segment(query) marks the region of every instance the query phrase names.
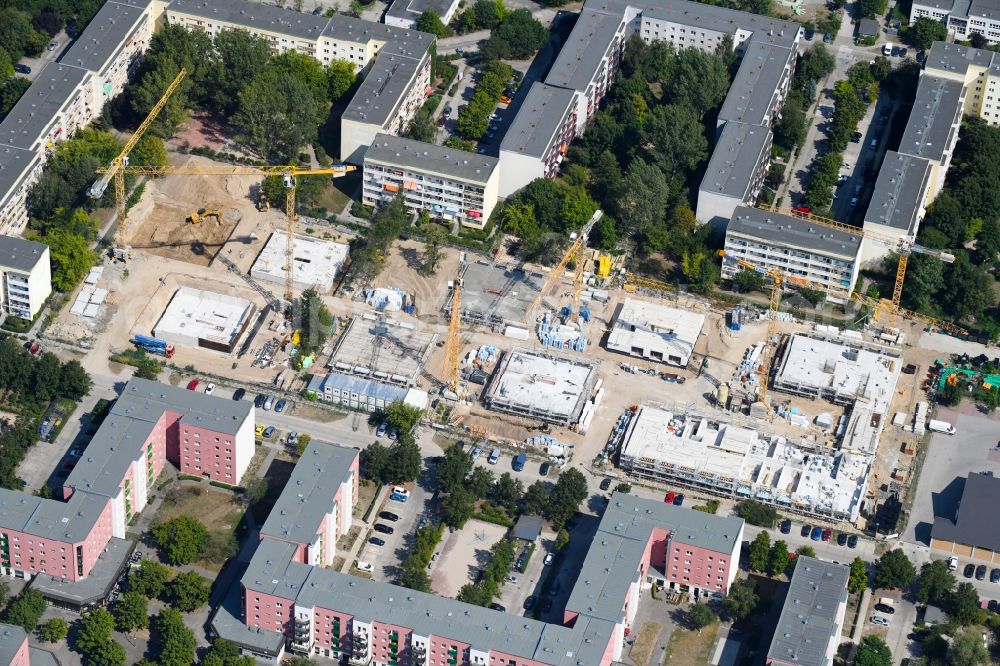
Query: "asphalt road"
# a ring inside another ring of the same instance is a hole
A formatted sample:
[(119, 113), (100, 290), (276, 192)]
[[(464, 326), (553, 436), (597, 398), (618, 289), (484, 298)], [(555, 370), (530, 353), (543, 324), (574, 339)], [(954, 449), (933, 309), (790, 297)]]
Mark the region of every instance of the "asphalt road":
[(26, 65), (31, 68), (31, 74), (16, 74), (16, 76), (20, 76), (34, 81), (47, 64), (55, 60), (70, 46), (72, 42), (63, 30), (54, 37), (49, 41), (57, 45), (55, 49), (49, 50), (48, 48), (44, 49), (39, 57), (35, 58), (25, 57), (20, 60), (18, 64)]

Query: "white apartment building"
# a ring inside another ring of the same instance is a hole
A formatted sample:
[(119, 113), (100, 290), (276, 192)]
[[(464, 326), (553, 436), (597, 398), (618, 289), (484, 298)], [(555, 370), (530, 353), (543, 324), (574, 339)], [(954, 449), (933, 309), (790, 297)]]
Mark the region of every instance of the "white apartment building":
[(292, 50), (313, 57), (326, 66), (336, 60), (351, 62), (364, 79), (342, 116), (340, 159), (361, 165), (365, 150), (379, 133), (400, 134), (427, 97), (430, 81), (432, 35), (414, 30), (376, 23), (338, 14), (330, 18), (283, 10), (272, 5), (240, 0), (174, 0), (166, 10), (167, 21), (214, 35), (225, 29), (243, 29), (268, 41), (276, 53)]
[(745, 260), (765, 272), (774, 269), (780, 270), (792, 285), (824, 289), (829, 300), (843, 302), (849, 298), (860, 268), (861, 237), (814, 224), (791, 216), (748, 207), (738, 207), (727, 225), (722, 276), (729, 278), (746, 269), (738, 263)]
[(948, 30), (956, 40), (969, 41), (974, 33), (978, 33), (990, 43), (1000, 42), (1000, 3), (995, 0), (915, 0), (911, 6), (910, 22), (911, 26), (918, 18), (929, 18), (946, 23)]
[(364, 159), (363, 182), (363, 202), (373, 207), (386, 203), (402, 192), (407, 208), (414, 211), (427, 210), (436, 217), (460, 221), (462, 225), (480, 229), (484, 227), (498, 200), (500, 177), (497, 158), (463, 151), (386, 134), (379, 134), (368, 148)]
[(11, 236), (0, 236), (0, 276), (2, 276), (2, 291), (0, 291), (0, 307), (6, 315), (29, 319), (33, 318), (39, 311), (51, 292), (51, 272), (49, 247), (43, 244)]
[(0, 234), (21, 234), (27, 223), (26, 197), (57, 143), (93, 121), (107, 101), (123, 91), (131, 68), (148, 46), (156, 20), (164, 6), (157, 0), (109, 0), (87, 26), (85, 30), (59, 61), (46, 65), (22, 97), (0, 124)]
[(577, 96), (575, 91), (536, 81), (531, 86), (520, 110), (512, 122), (500, 145), (500, 197), (507, 198), (537, 178), (554, 178), (579, 127)]
[(435, 11), (445, 25), (449, 25), (460, 4), (460, 0), (394, 0), (389, 8), (383, 16), (383, 21), (386, 25), (410, 29), (416, 29), (416, 24), (421, 15), (426, 11)]

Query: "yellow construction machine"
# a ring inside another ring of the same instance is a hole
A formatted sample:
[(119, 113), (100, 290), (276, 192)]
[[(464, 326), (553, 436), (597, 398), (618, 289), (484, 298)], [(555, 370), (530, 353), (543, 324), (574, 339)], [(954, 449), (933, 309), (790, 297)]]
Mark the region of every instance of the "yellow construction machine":
[(221, 225), (223, 220), (223, 210), (202, 208), (197, 211), (192, 213), (186, 220), (195, 225), (201, 224), (204, 221), (209, 217), (215, 217), (217, 224)]

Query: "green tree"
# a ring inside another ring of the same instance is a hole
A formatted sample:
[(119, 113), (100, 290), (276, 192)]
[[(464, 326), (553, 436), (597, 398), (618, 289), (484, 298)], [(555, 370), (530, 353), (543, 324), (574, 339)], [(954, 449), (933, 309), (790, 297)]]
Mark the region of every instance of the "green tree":
[(528, 58), (544, 46), (548, 38), (548, 32), (544, 26), (532, 16), (531, 11), (525, 8), (519, 8), (510, 12), (504, 21), (493, 30), (489, 39), (482, 45), (480, 52), (486, 61), (497, 60), (520, 60)]
[(148, 598), (157, 598), (162, 594), (171, 575), (170, 569), (160, 563), (147, 559), (141, 559), (138, 568), (131, 571), (128, 578), (128, 590), (136, 592)]
[(854, 662), (854, 666), (892, 666), (893, 662), (891, 653), (889, 648), (883, 639), (875, 635), (867, 635), (862, 638), (861, 644), (856, 654)]
[(647, 163), (640, 158), (636, 158), (630, 164), (621, 185), (617, 202), (619, 218), (631, 232), (641, 235), (645, 231), (662, 223), (667, 206), (672, 196), (671, 189), (662, 171), (655, 165)]
[(111, 606), (111, 612), (114, 617), (116, 629), (125, 632), (130, 632), (147, 628), (149, 620), (148, 606), (146, 597), (137, 592), (127, 591)]
[(778, 516), (777, 511), (771, 506), (752, 500), (746, 500), (738, 504), (736, 508), (736, 514), (748, 523), (752, 525), (768, 528), (773, 528), (777, 520)]
[(984, 311), (994, 306), (996, 302), (993, 277), (983, 268), (972, 264), (966, 252), (958, 251), (955, 255), (955, 261), (944, 267), (944, 281), (947, 286), (947, 296), (941, 299), (945, 312), (958, 321), (967, 318), (978, 319)]
[(249, 82), (240, 92), (238, 110), (233, 120), (248, 148), (261, 157), (281, 163), (287, 163), (297, 155), (301, 146), (311, 143), (316, 137), (320, 119), (320, 106), (308, 84), (294, 76), (283, 76), (273, 69), (268, 69)]
[(88, 666), (125, 666), (127, 658), (126, 652), (123, 646), (115, 640), (108, 639), (85, 653), (85, 663)]
[(773, 575), (779, 575), (789, 567), (790, 563), (789, 551), (786, 543), (782, 540), (777, 540), (772, 544), (769, 553), (768, 571)]
[(384, 415), (385, 419), (390, 426), (396, 428), (399, 432), (401, 437), (410, 435), (413, 430), (419, 422), (423, 415), (423, 410), (408, 404), (400, 400), (396, 400), (389, 404), (384, 410)]
[(704, 134), (704, 128), (695, 109), (685, 104), (667, 104), (657, 106), (646, 116), (644, 131), (647, 142), (647, 150), (653, 163), (665, 173), (678, 171), (686, 173), (694, 171), (708, 156), (708, 141)]
[(378, 442), (374, 442), (360, 452), (360, 470), (362, 478), (381, 482), (389, 462), (389, 449)]
[(797, 548), (795, 552), (796, 552), (797, 557), (810, 557), (815, 558), (816, 554), (815, 550), (810, 546), (804, 545)]
[(250, 504), (256, 504), (266, 496), (268, 488), (268, 482), (265, 478), (255, 477), (244, 482), (243, 486), (246, 499)]
[(690, 606), (687, 615), (690, 623), (699, 630), (712, 624), (718, 619), (715, 613), (708, 605), (701, 603), (695, 603)]
[(961, 582), (955, 590), (948, 593), (945, 600), (946, 609), (951, 618), (962, 625), (967, 625), (977, 623), (981, 617), (981, 612), (978, 593), (973, 585), (967, 582)]
[(419, 447), (412, 437), (403, 438), (402, 434), (388, 450), (389, 459), (384, 472), (384, 483), (395, 484), (414, 481), (419, 477), (423, 462)]
[(331, 101), (336, 101), (345, 95), (355, 83), (357, 77), (353, 63), (343, 60), (333, 60), (328, 67), (327, 71), (328, 81), (328, 96)]
[(549, 499), (549, 491), (547, 485), (541, 481), (535, 481), (526, 489), (523, 500), (523, 512), (528, 515), (539, 515), (543, 514), (548, 503)]
[(431, 592), (430, 580), (427, 573), (427, 567), (423, 562), (416, 559), (408, 558), (402, 562), (399, 584), (404, 587), (424, 592)]
[(935, 41), (945, 41), (947, 37), (947, 28), (944, 23), (934, 19), (926, 17), (920, 17), (906, 30), (905, 35), (908, 41), (918, 48), (926, 50), (932, 46)]
[(546, 515), (556, 528), (561, 528), (577, 510), (579, 506), (588, 495), (586, 478), (577, 468), (568, 468), (560, 474), (555, 485), (549, 494)]
[(445, 523), (457, 528), (461, 528), (474, 513), (474, 498), (467, 490), (461, 489), (446, 496), (441, 502), (442, 518)]
[(182, 612), (190, 612), (199, 608), (207, 603), (210, 595), (210, 582), (195, 572), (181, 572), (171, 582), (167, 584), (166, 597), (172, 607)]
[(163, 167), (169, 165), (169, 161), (167, 151), (164, 143), (161, 138), (151, 134), (148, 134), (142, 137), (130, 154), (130, 165), (157, 167)]
[(948, 594), (954, 589), (956, 581), (955, 577), (949, 569), (946, 560), (934, 560), (923, 565), (918, 578), (916, 595), (919, 600), (926, 604), (941, 605), (948, 598)]
[(240, 655), (239, 647), (234, 643), (225, 639), (220, 639), (215, 640), (205, 655), (201, 662), (201, 666), (255, 666), (255, 661), (253, 657)]
[(759, 602), (759, 597), (757, 593), (755, 581), (745, 578), (737, 578), (732, 584), (723, 604), (727, 614), (733, 621), (738, 621), (750, 616), (756, 608)]
[(436, 10), (428, 9), (423, 12), (418, 18), (416, 25), (417, 30), (435, 35), (439, 38), (445, 38), (453, 33), (443, 22), (440, 15)]
[(45, 235), (42, 240), (50, 249), (52, 287), (60, 291), (70, 291), (78, 284), (89, 270), (97, 261), (97, 256), (95, 251), (91, 249), (86, 239), (81, 236), (58, 230), (53, 230)]
[(98, 651), (104, 644), (111, 642), (115, 626), (115, 620), (111, 613), (104, 609), (99, 609), (84, 616), (81, 621), (79, 630), (76, 637), (76, 643), (78, 650), (84, 654)]
[(558, 551), (564, 550), (570, 543), (571, 537), (568, 531), (564, 528), (561, 528), (557, 534), (554, 544), (555, 549)]
[(190, 666), (194, 661), (197, 642), (192, 631), (186, 627), (179, 611), (169, 608), (164, 608), (155, 618), (153, 624), (154, 629), (158, 635), (161, 649), (156, 662), (161, 666)]
[(956, 631), (955, 630), (948, 657), (948, 663), (954, 666), (978, 666), (990, 662), (990, 653), (982, 639), (982, 630), (977, 627), (967, 627)]
[(43, 641), (55, 643), (64, 641), (68, 634), (69, 625), (63, 618), (56, 617), (48, 620), (39, 627), (39, 634)]
[(725, 60), (713, 54), (692, 48), (678, 50), (676, 64), (670, 87), (671, 98), (684, 100), (701, 117), (709, 110), (719, 105), (725, 97), (730, 85), (730, 78)]
[(751, 571), (762, 572), (767, 570), (770, 559), (770, 539), (766, 531), (760, 531), (751, 544), (748, 553), (748, 557), (749, 567)]
[(78, 400), (88, 393), (91, 389), (92, 383), (91, 377), (83, 368), (79, 361), (74, 359), (66, 362), (62, 365), (59, 379), (58, 394), (72, 400)]
[(438, 488), (442, 493), (449, 494), (463, 488), (465, 480), (473, 466), (471, 456), (460, 446), (452, 446), (446, 450), (442, 460), (436, 465), (435, 472)]
[(265, 39), (250, 34), (246, 29), (226, 29), (218, 33), (214, 39), (214, 46), (220, 65), (212, 94), (215, 105), (227, 115), (235, 114), (239, 101), (239, 93), (244, 85), (263, 72), (271, 58), (270, 46)]
[(495, 481), (495, 477), (491, 471), (484, 467), (474, 467), (471, 474), (464, 486), (475, 499), (485, 499), (488, 495)]
[(323, 346), (333, 322), (333, 318), (323, 300), (315, 290), (311, 288), (304, 291), (296, 302), (296, 308), (293, 316), (298, 328), (300, 336), (300, 350), (307, 355), (314, 350)]
[(9, 624), (20, 626), (29, 634), (33, 632), (40, 618), (47, 607), (47, 603), (41, 593), (33, 588), (26, 588), (8, 604), (3, 614), (3, 621)]
[(879, 558), (875, 565), (875, 574), (874, 581), (875, 587), (888, 589), (897, 588), (907, 588), (913, 581), (916, 574), (915, 568), (902, 550), (896, 549), (886, 553)]
[(462, 31), (469, 32), (484, 29), (491, 29), (496, 27), (509, 15), (509, 11), (502, 0), (478, 0), (463, 13), (461, 20)]
[(421, 270), (423, 274), (430, 276), (435, 275), (443, 253), (441, 247), (446, 238), (445, 232), (438, 227), (434, 226), (429, 228), (425, 236)]
[(28, 88), (31, 83), (28, 79), (19, 77), (9, 77), (0, 86), (0, 119), (6, 116)]
[(848, 590), (852, 593), (858, 593), (864, 590), (868, 585), (868, 570), (867, 563), (859, 557), (855, 557), (850, 566), (850, 572), (848, 584)]
[(208, 544), (209, 536), (208, 531), (202, 523), (191, 516), (181, 515), (164, 522), (154, 525), (151, 530), (153, 536), (168, 562), (175, 565), (187, 564), (197, 559), (199, 555), (203, 553)]
[(497, 480), (492, 492), (493, 499), (500, 505), (507, 509), (508, 513), (513, 516), (516, 513), (518, 504), (524, 494), (524, 488), (522, 482), (514, 477), (508, 472), (504, 472)]
[(733, 278), (733, 283), (738, 287), (741, 292), (745, 292), (762, 291), (765, 286), (765, 280), (762, 274), (753, 270), (740, 270)]
[(618, 236), (615, 221), (608, 215), (603, 215), (593, 227), (589, 238), (589, 242), (591, 246), (599, 249), (609, 251), (615, 249), (618, 243)]
[(574, 231), (582, 227), (593, 215), (598, 208), (598, 204), (591, 198), (583, 186), (569, 186), (565, 188), (561, 217), (564, 231)]
[(327, 106), (329, 87), (328, 71), (324, 69), (318, 60), (312, 56), (293, 50), (286, 50), (275, 56), (269, 61), (265, 71), (275, 73), (279, 78), (286, 79), (290, 78), (299, 81), (309, 89), (317, 106), (316, 110), (318, 114), (315, 119), (317, 123), (322, 122)]

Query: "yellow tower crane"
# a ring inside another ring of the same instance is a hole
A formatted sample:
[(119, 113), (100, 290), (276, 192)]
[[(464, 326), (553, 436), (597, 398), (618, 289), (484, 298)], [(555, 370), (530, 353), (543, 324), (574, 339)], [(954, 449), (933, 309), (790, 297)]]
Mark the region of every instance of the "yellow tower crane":
[(459, 384), (458, 367), (459, 363), (461, 342), (460, 338), (461, 332), (460, 326), (461, 314), (461, 295), (462, 281), (460, 277), (456, 275), (455, 279), (451, 281), (452, 295), (448, 335), (445, 350), (445, 378), (449, 389), (458, 396)]
[(113, 159), (110, 167), (99, 171), (104, 174), (89, 190), (90, 196), (98, 200), (104, 193), (112, 179), (114, 180), (116, 197), (116, 226), (113, 256), (123, 261), (127, 261), (130, 255), (130, 250), (126, 245), (126, 200), (124, 170), (127, 166), (129, 154), (145, 133), (156, 118), (168, 100), (176, 90), (187, 73), (186, 69), (181, 68), (177, 75), (140, 125), (127, 142), (119, 154)]
[[(250, 166), (209, 164), (207, 165), (175, 166), (123, 166), (118, 171), (150, 176), (177, 175), (233, 176), (231, 175), (282, 176), (286, 190), (286, 254), (285, 258), (286, 280), (285, 299), (290, 304), (293, 298), (293, 285), (294, 281), (293, 266), (295, 221), (297, 217), (295, 206), (296, 177), (301, 176), (328, 175), (334, 178), (342, 177), (356, 169), (355, 165), (335, 165), (323, 168), (312, 168), (287, 165), (281, 166)], [(104, 173), (108, 169), (101, 169), (98, 171)], [(124, 210), (123, 202), (120, 209)], [(123, 228), (120, 224), (119, 231)]]
[(582, 252), (585, 246), (587, 238), (594, 225), (603, 215), (602, 210), (597, 210), (583, 228), (572, 237), (573, 241), (557, 265), (552, 271), (533, 302), (526, 312), (524, 322), (529, 326), (533, 325), (532, 316), (542, 299), (564, 272), (571, 259), (577, 258), (577, 269), (574, 275), (574, 291), (577, 284), (582, 278)]

